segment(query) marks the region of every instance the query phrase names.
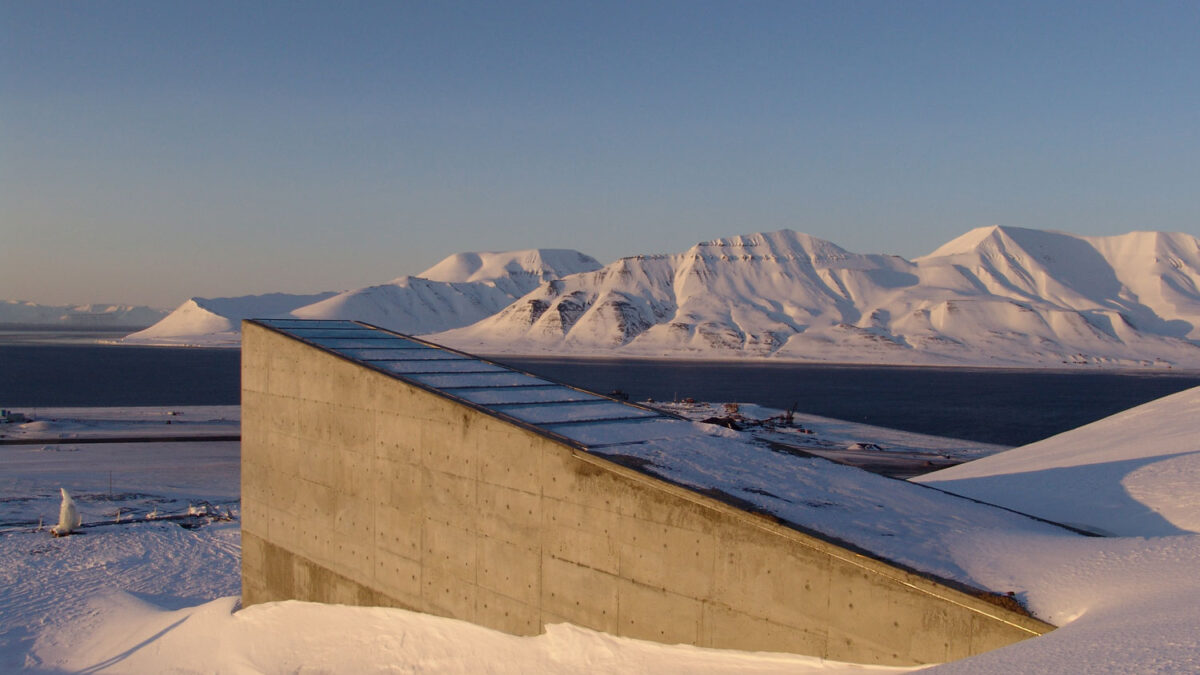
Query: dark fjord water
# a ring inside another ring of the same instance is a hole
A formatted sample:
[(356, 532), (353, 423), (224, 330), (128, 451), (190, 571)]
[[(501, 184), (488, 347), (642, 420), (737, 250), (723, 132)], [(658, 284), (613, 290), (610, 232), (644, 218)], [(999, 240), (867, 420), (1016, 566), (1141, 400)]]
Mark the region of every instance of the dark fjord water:
[(240, 397), (240, 352), (235, 349), (208, 349), (122, 346), (89, 344), (0, 344), (0, 402), (5, 408), (47, 406), (125, 406), (148, 405), (172, 406), (238, 404)]
[[(539, 375), (603, 393), (620, 389), (634, 400), (691, 398), (716, 402), (739, 401), (786, 409), (794, 405), (802, 412), (926, 433), (1008, 445), (1032, 442), (1165, 395), (1200, 384), (1200, 374), (1137, 374), (745, 363), (524, 358), (500, 357), (500, 361)], [(0, 403), (3, 407), (238, 404), (240, 395), (239, 350), (116, 346), (83, 342), (79, 336), (50, 343), (0, 334)]]
[(673, 400), (686, 397), (715, 402), (750, 402), (780, 409), (795, 407), (801, 412), (917, 432), (1008, 445), (1025, 444), (1065, 431), (1160, 397), (1200, 384), (1200, 374), (1125, 374), (1093, 372), (746, 363), (695, 363), (672, 361), (568, 360), (500, 357), (501, 362), (540, 375), (604, 393), (617, 389), (629, 393), (631, 400)]

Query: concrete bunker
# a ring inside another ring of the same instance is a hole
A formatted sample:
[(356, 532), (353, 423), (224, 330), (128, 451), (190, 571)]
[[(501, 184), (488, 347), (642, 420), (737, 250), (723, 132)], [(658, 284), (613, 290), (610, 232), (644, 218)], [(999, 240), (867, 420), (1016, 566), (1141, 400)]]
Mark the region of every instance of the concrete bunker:
[(653, 410), (568, 387), (433, 344), (354, 321), (250, 320), (243, 324), (242, 404), (243, 604), (289, 599), (405, 608), (469, 621), (518, 635), (536, 635), (549, 623), (568, 622), (622, 636), (707, 647), (792, 652), (845, 661), (902, 665), (953, 661), (1044, 633), (1053, 626), (981, 599), (968, 588), (956, 587), (740, 506), (716, 489), (707, 493), (668, 482), (622, 460), (622, 446), (691, 433), (692, 424)]

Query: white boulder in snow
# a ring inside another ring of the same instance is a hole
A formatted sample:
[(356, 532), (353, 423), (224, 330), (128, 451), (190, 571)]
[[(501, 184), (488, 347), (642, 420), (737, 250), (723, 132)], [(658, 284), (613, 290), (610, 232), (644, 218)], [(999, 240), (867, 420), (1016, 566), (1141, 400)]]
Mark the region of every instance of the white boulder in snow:
[(62, 499), (60, 510), (59, 521), (55, 526), (51, 528), (51, 534), (56, 537), (65, 536), (73, 532), (81, 526), (81, 517), (72, 498), (64, 488), (60, 488)]

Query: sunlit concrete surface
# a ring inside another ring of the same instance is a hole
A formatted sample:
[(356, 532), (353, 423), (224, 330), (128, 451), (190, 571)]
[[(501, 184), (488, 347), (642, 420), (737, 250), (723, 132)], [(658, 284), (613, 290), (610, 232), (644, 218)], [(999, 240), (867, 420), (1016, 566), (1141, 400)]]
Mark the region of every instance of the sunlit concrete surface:
[(678, 486), (619, 462), (621, 446), (678, 432), (684, 444), (690, 424), (638, 406), (630, 406), (351, 321), (287, 321), (243, 324), (242, 465), (244, 605), (290, 598), (349, 604), (397, 606), (470, 621), (515, 634), (537, 635), (547, 623), (567, 622), (624, 636), (710, 647), (791, 652), (862, 663), (913, 664), (955, 660), (1049, 631), (1052, 626), (743, 508), (727, 499)]

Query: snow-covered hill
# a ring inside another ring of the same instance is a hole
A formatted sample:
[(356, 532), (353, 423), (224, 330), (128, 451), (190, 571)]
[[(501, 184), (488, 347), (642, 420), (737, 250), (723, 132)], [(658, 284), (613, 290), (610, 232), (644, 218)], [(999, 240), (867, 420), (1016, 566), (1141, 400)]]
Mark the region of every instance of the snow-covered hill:
[(496, 313), (545, 282), (569, 275), (599, 269), (601, 265), (592, 258), (576, 251), (551, 249), (535, 249), (495, 253), (463, 253), (450, 256), (419, 275), (402, 277), (385, 284), (348, 291), (320, 302), (291, 311), (293, 316), (309, 319), (353, 319), (410, 334), (433, 333), (472, 324)]
[(454, 254), (416, 276), (432, 281), (468, 283), (496, 281), (507, 290), (518, 291), (523, 295), (543, 282), (577, 273), (591, 271), (601, 268), (600, 263), (593, 258), (575, 250), (565, 249), (529, 249), (507, 252), (479, 252)]
[(141, 344), (237, 345), (240, 341), (240, 320), (248, 318), (274, 318), (288, 316), (310, 319), (355, 319), (410, 334), (430, 333), (468, 325), (492, 315), (544, 282), (567, 275), (600, 269), (599, 262), (577, 251), (554, 249), (532, 249), (506, 252), (464, 253), (450, 256), (419, 275), (398, 278), (388, 283), (343, 292), (312, 295), (274, 294), (211, 299), (191, 298), (154, 326), (124, 338), (123, 342)]
[(240, 323), (241, 319), (285, 315), (294, 309), (331, 297), (334, 293), (324, 293), (312, 295), (277, 294), (272, 294), (219, 298), (192, 298), (182, 304), (159, 322), (148, 328), (124, 337), (121, 342), (133, 344), (176, 345), (202, 345), (206, 346), (235, 345), (240, 344)]
[(1200, 241), (1189, 235), (1145, 231), (1110, 237), (1091, 237), (1016, 228), (992, 227), (976, 229), (913, 262), (895, 256), (854, 254), (830, 242), (788, 230), (732, 237), (701, 243), (680, 254), (623, 258), (599, 270), (549, 281), (499, 313), (476, 324), (433, 336), (433, 340), (470, 350), (497, 353), (544, 352), (711, 358), (761, 357), (840, 362), (967, 365), (1048, 365), (1079, 364), (1200, 367)]
[(0, 301), (0, 325), (9, 324), (95, 328), (148, 326), (160, 320), (166, 315), (165, 311), (144, 306), (138, 306), (111, 304), (107, 305), (93, 304), (62, 306), (39, 305), (35, 302), (11, 301)]
[(944, 490), (1110, 536), (1165, 536), (1200, 533), (1200, 501), (1193, 486), (1200, 485), (1200, 441), (1195, 432), (1195, 421), (1200, 413), (1200, 388), (1192, 388), (1044, 440), (912, 479)]

